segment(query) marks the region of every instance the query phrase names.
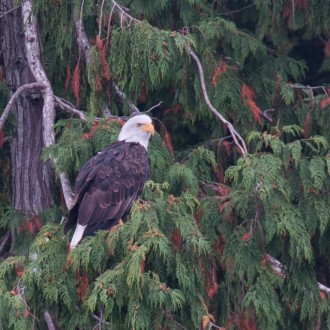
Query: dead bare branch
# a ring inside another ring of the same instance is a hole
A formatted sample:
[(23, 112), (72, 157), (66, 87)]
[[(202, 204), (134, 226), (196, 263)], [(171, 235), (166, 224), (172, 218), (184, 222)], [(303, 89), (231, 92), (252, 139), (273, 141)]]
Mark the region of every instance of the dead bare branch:
[(102, 0), (102, 2), (100, 10), (99, 26), (98, 38), (101, 39), (102, 29), (102, 22), (103, 12), (104, 4), (105, 0)]
[(77, 116), (83, 121), (87, 121), (87, 115), (83, 112), (82, 111), (77, 109), (71, 104), (65, 100), (56, 96), (54, 96), (54, 98), (56, 106), (57, 106), (66, 112)]
[(162, 104), (162, 101), (160, 101), (160, 102), (150, 108), (143, 113), (147, 113), (152, 111), (152, 110), (158, 107)]
[[(282, 266), (281, 262), (274, 258), (269, 255), (267, 255), (267, 260), (269, 261), (271, 266), (275, 273), (281, 276), (285, 275), (284, 274), (282, 270)], [(329, 294), (330, 294), (330, 288), (329, 288), (322, 284), (318, 282), (317, 283), (317, 284), (320, 290), (325, 292)]]
[(139, 114), (140, 112), (138, 108), (128, 99), (124, 92), (122, 92), (116, 83), (112, 82), (112, 86), (114, 90), (117, 100), (124, 105), (126, 103), (131, 110), (132, 114)]
[(44, 311), (44, 319), (47, 325), (48, 330), (56, 330), (56, 328), (54, 324), (54, 322), (48, 310), (46, 308)]
[(4, 136), (3, 143), (4, 144), (8, 142), (9, 144), (12, 140), (12, 137), (10, 136), (6, 136), (5, 138)]
[(38, 83), (32, 83), (23, 85), (19, 87), (16, 91), (11, 97), (4, 110), (1, 117), (0, 118), (0, 131), (2, 130), (5, 123), (11, 110), (12, 110), (12, 107), (15, 102), (25, 91), (33, 89), (42, 89), (46, 87), (44, 83), (36, 82)]
[(190, 54), (197, 64), (202, 91), (204, 99), (209, 108), (220, 120), (220, 121), (226, 125), (235, 143), (235, 144), (238, 148), (243, 156), (246, 156), (248, 152), (247, 153), (247, 148), (244, 140), (241, 136), (235, 129), (231, 123), (224, 118), (221, 114), (212, 104), (209, 98), (206, 87), (203, 68), (198, 56), (196, 54), (191, 48), (187, 46), (186, 49), (189, 54)]
[(253, 6), (255, 6), (255, 3), (253, 3), (236, 10), (234, 10), (226, 12), (221, 13), (218, 15), (232, 15), (240, 12)]
[(124, 7), (118, 4), (116, 1), (112, 0), (111, 1), (114, 11), (116, 11), (120, 18), (121, 26), (122, 27), (126, 24), (129, 26), (132, 22), (136, 23), (140, 23), (140, 21), (127, 13), (127, 8)]
[(221, 327), (215, 324), (210, 321), (209, 320), (208, 326), (208, 330), (212, 330), (210, 329), (215, 328), (221, 330), (225, 330), (225, 328), (223, 327)]
[(97, 322), (98, 320), (98, 325), (103, 324), (108, 326), (109, 324), (110, 323), (102, 319), (98, 316), (94, 314), (92, 316), (93, 320), (94, 318)]
[[(75, 19), (76, 32), (78, 45), (83, 54), (85, 58), (86, 63), (88, 64), (90, 60), (90, 46), (83, 24), (81, 15)], [(128, 99), (124, 92), (120, 90), (120, 89), (115, 82), (112, 82), (112, 86), (114, 90), (115, 95), (118, 101), (123, 104), (127, 104), (132, 113), (132, 114), (136, 114), (140, 113), (139, 109)], [(130, 20), (140, 22), (126, 13), (122, 8), (116, 1), (112, 1), (114, 8), (120, 11), (121, 15), (127, 15), (132, 18)]]
[(6, 246), (6, 243), (7, 245), (9, 238), (10, 240), (11, 234), (9, 230), (1, 239), (0, 242), (1, 242), (0, 245), (0, 255)]
[(272, 118), (269, 114), (269, 113), (273, 113), (277, 111), (276, 110), (272, 108), (273, 109), (268, 109), (263, 111), (262, 114), (262, 115), (267, 122), (271, 124), (274, 124), (275, 123), (275, 119)]
[(9, 14), (13, 12), (19, 8), (21, 6), (19, 5), (7, 11), (1, 12), (0, 13), (0, 18), (4, 17), (4, 16)]

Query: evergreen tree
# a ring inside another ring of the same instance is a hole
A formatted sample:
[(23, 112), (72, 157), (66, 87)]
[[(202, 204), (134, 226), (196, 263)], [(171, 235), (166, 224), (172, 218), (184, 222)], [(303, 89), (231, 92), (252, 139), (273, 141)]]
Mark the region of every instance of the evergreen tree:
[[(329, 191), (330, 187), (329, 54), (330, 3), (310, 0), (243, 0), (221, 1), (193, 0), (78, 1), (24, 0), (16, 5), (10, 0), (0, 0), (1, 66), (0, 71), (0, 325), (6, 329), (330, 329)], [(80, 167), (95, 154), (117, 139), (119, 129), (127, 117), (138, 112), (147, 112), (153, 117), (158, 133), (150, 142), (149, 152), (151, 173), (141, 197), (124, 220), (110, 231), (100, 231), (82, 241), (73, 252), (68, 251), (69, 236), (63, 237), (63, 225), (72, 202), (71, 185)], [(17, 59), (10, 54), (21, 54)]]

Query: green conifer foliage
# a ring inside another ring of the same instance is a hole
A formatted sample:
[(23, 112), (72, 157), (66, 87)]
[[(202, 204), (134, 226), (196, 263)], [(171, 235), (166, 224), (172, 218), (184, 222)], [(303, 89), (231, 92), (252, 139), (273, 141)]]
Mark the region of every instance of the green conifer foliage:
[[(117, 139), (121, 125), (132, 112), (131, 102), (152, 116), (158, 132), (149, 143), (150, 175), (143, 192), (123, 221), (109, 231), (101, 231), (83, 240), (71, 253), (67, 245), (72, 235), (63, 236), (63, 225), (68, 211), (62, 200), (58, 183), (58, 201), (55, 208), (30, 218), (11, 209), (4, 188), (0, 187), (0, 322), (6, 329), (46, 329), (48, 314), (59, 329), (294, 329), (330, 329), (329, 289), (330, 179), (330, 115), (329, 80), (314, 86), (307, 84), (312, 72), (309, 63), (293, 56), (295, 47), (310, 41), (323, 45), (319, 73), (330, 72), (329, 51), (330, 4), (307, 0), (208, 1), (204, 0), (152, 1), (98, 1), (34, 0), (33, 4), (40, 26), (44, 65), (55, 93), (73, 103), (88, 115), (85, 121), (59, 111), (55, 122), (56, 143), (44, 150), (43, 159), (55, 158), (56, 181), (62, 171), (73, 181), (82, 165), (95, 154)], [(248, 152), (243, 155), (228, 127), (212, 113), (202, 93), (203, 88), (218, 113), (228, 120), (246, 143)], [(75, 40), (75, 24), (80, 17), (90, 43), (87, 56)], [(3, 131), (15, 133), (15, 122), (10, 119)], [(114, 86), (118, 86), (127, 99), (120, 99)], [(5, 159), (0, 150), (0, 168), (4, 169)], [(193, 53), (200, 59), (203, 73), (196, 64)], [(8, 93), (1, 93), (0, 105)], [(3, 138), (0, 130), (0, 149)]]

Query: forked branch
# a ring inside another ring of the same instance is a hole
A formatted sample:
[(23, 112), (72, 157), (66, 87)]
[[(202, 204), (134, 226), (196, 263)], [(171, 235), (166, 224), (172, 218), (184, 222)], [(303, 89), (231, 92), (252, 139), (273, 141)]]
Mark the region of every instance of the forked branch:
[[(54, 123), (55, 119), (55, 104), (53, 91), (51, 85), (40, 61), (41, 55), (36, 23), (36, 19), (32, 11), (32, 0), (24, 0), (22, 3), (22, 17), (24, 25), (24, 38), (27, 60), (30, 70), (40, 87), (43, 86), (42, 91), (44, 103), (42, 115), (43, 117), (43, 143), (45, 147), (50, 146), (55, 143)], [(68, 208), (72, 205), (72, 190), (69, 181), (64, 172), (63, 171), (60, 175), (62, 189), (63, 191), (65, 200)], [(56, 159), (52, 159), (54, 163), (56, 163)]]

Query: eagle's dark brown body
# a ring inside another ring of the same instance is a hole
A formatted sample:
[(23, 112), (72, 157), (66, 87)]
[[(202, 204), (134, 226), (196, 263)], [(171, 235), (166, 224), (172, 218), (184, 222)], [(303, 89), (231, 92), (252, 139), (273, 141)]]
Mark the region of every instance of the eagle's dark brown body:
[(130, 209), (134, 201), (141, 193), (145, 182), (149, 175), (149, 165), (147, 152), (145, 148), (138, 143), (120, 141), (113, 144), (102, 151), (89, 160), (81, 169), (76, 180), (75, 191), (74, 205), (69, 213), (68, 220), (64, 229), (65, 233), (77, 224), (87, 226), (83, 233), (83, 237), (93, 234), (97, 230), (110, 228), (118, 222)]

